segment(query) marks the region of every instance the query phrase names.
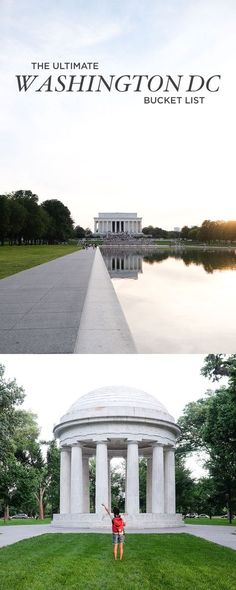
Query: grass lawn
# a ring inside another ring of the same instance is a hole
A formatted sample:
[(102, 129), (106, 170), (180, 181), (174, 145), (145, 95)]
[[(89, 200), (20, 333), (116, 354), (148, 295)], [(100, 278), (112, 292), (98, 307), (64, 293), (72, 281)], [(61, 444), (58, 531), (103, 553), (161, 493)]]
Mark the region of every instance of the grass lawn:
[(50, 523), (52, 519), (50, 518), (46, 518), (43, 520), (42, 520), (31, 518), (27, 519), (16, 519), (10, 520), (6, 522), (5, 523), (3, 519), (0, 520), (0, 526), (5, 526), (24, 525), (32, 525), (48, 524)]
[(193, 590), (236, 590), (236, 555), (234, 551), (185, 534), (169, 534), (127, 535), (124, 562), (113, 562), (112, 552), (111, 535), (101, 534), (82, 534), (49, 534), (19, 542), (11, 546), (0, 549), (0, 590)]
[(173, 240), (157, 240), (156, 243), (156, 245), (160, 245), (169, 246), (173, 244)]
[(196, 525), (222, 525), (227, 526), (227, 525), (232, 526), (236, 526), (236, 519), (234, 519), (231, 525), (229, 525), (229, 520), (227, 519), (215, 518), (213, 517), (212, 519), (204, 518), (185, 518), (184, 522), (187, 524)]
[(38, 246), (0, 246), (0, 279), (38, 265), (71, 253), (80, 249), (78, 246), (72, 245), (42, 245)]

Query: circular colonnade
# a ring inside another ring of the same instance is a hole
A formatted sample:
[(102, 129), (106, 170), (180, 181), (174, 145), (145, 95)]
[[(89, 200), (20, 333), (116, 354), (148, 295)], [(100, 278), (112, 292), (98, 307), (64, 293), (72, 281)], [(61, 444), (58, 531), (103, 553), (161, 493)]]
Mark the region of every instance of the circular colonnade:
[[(116, 457), (125, 459), (126, 466), (125, 487), (125, 511), (128, 528), (154, 528), (164, 526), (180, 526), (182, 519), (180, 514), (176, 514), (175, 503), (175, 461), (174, 456), (176, 439), (179, 434), (179, 429), (173, 418), (159, 401), (153, 396), (133, 388), (113, 386), (101, 388), (88, 393), (77, 400), (54, 428), (54, 433), (60, 441), (61, 457), (60, 480), (60, 514), (54, 515), (53, 522), (58, 526), (66, 526), (84, 528), (110, 528), (110, 521), (102, 507), (103, 503), (111, 508), (111, 491), (110, 460)], [(147, 461), (146, 494), (146, 513), (139, 513), (139, 457), (144, 457)], [(96, 457), (95, 504), (95, 513), (90, 513), (89, 484), (89, 459)]]

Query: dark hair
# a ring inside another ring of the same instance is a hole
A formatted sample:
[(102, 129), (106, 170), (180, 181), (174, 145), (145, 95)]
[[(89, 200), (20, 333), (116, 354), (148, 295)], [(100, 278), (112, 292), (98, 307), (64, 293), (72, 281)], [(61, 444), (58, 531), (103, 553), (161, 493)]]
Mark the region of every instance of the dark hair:
[(114, 507), (113, 510), (114, 516), (116, 516), (114, 517), (119, 516), (120, 512), (118, 507)]

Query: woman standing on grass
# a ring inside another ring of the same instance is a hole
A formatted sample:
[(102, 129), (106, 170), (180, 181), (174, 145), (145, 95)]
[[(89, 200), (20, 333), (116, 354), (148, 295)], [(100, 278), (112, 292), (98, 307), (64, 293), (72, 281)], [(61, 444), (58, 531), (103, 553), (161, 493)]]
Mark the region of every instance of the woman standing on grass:
[(114, 515), (113, 518), (108, 508), (103, 504), (102, 505), (110, 517), (112, 522), (112, 527), (113, 547), (113, 551), (114, 559), (117, 560), (117, 556), (118, 544), (119, 546), (120, 560), (124, 559), (123, 558), (124, 531), (125, 524), (126, 524), (122, 517), (120, 515), (119, 509), (114, 507), (113, 512)]

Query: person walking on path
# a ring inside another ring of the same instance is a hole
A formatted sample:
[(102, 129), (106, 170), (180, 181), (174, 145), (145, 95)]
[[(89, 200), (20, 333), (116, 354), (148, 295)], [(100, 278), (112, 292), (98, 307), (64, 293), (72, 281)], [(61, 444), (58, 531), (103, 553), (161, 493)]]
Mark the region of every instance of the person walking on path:
[(124, 559), (123, 558), (124, 533), (125, 522), (121, 516), (118, 508), (116, 506), (113, 510), (113, 518), (108, 508), (103, 504), (102, 504), (109, 516), (111, 520), (112, 524), (113, 551), (114, 559), (117, 560), (118, 544), (119, 548), (120, 560)]

